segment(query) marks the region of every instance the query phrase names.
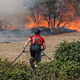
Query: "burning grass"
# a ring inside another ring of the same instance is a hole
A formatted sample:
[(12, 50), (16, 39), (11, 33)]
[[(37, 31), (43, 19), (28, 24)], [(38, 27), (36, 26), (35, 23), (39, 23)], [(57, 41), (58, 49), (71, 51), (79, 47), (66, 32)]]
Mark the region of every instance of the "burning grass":
[[(43, 52), (53, 60), (54, 58), (53, 54), (55, 54), (55, 52), (56, 48), (54, 47), (57, 47), (58, 44), (64, 40), (69, 41), (67, 42), (71, 42), (75, 40), (79, 40), (80, 38), (80, 32), (72, 32), (74, 33), (70, 33), (55, 35), (47, 36), (43, 36), (46, 41), (46, 50)], [(0, 59), (1, 57), (3, 61), (5, 58), (9, 58), (7, 59), (12, 62), (22, 51), (23, 46), (25, 43), (25, 41), (21, 41), (23, 42), (17, 42), (5, 43), (1, 43), (0, 46)], [(28, 65), (29, 65), (29, 61), (30, 55), (29, 49), (30, 43), (26, 48), (26, 52), (23, 53), (16, 61), (16, 62), (21, 61), (22, 62), (23, 61)], [(42, 56), (41, 64), (42, 63), (46, 62), (45, 61), (49, 62), (50, 61), (46, 56)], [(30, 37), (26, 37), (26, 41), (28, 38)]]

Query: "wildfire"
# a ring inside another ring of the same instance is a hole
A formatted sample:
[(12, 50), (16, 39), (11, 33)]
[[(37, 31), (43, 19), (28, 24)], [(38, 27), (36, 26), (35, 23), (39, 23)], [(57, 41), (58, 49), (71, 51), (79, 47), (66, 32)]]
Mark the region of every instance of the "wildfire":
[[(44, 26), (48, 28), (48, 24), (47, 21), (43, 21), (42, 23), (37, 26), (37, 23), (34, 22), (30, 16), (27, 16), (28, 20), (29, 18), (30, 23), (27, 23), (23, 26), (26, 28), (33, 28), (37, 27)], [(68, 22), (65, 26), (65, 27), (71, 29), (71, 30), (75, 30), (80, 31), (80, 20), (78, 19), (76, 20), (72, 20), (74, 21)], [(61, 23), (59, 27), (63, 27), (66, 22), (66, 21), (62, 23)], [(57, 20), (55, 25), (57, 25), (59, 21), (60, 20)], [(72, 14), (73, 14), (73, 13), (72, 12)]]
[[(80, 23), (79, 16), (75, 17), (74, 15), (75, 13), (75, 9), (73, 7), (74, 3), (72, 1), (70, 5), (67, 5), (66, 4), (66, 9), (63, 14), (61, 12), (61, 16), (63, 16), (64, 15), (69, 17), (62, 17), (65, 19), (64, 22), (60, 23), (59, 27), (61, 27), (66, 26), (64, 27), (68, 28), (72, 30), (75, 30), (80, 31)], [(45, 19), (44, 21), (42, 16), (39, 16), (40, 20), (38, 20), (42, 23), (38, 24), (28, 15), (29, 16), (24, 17), (27, 18), (28, 18), (30, 22), (31, 23), (27, 23), (23, 26), (26, 28), (29, 28), (40, 27), (40, 26), (43, 27), (41, 26), (45, 27), (43, 26), (48, 27), (48, 23)], [(55, 29), (59, 23), (59, 20), (57, 19), (55, 25)], [(66, 1), (67, 4), (68, 4), (67, 0)], [(72, 18), (71, 19), (71, 20), (68, 19)], [(50, 21), (53, 22), (55, 21)], [(54, 27), (53, 25), (52, 27)], [(69, 20), (69, 21), (68, 22), (68, 20)]]
[(6, 25), (8, 26), (2, 25), (2, 27), (0, 29), (4, 29), (11, 30), (16, 30), (17, 28), (15, 24), (13, 22), (12, 26), (10, 25)]
[(5, 28), (11, 30), (16, 30), (17, 28), (15, 24), (13, 22), (12, 26), (9, 25)]
[[(61, 13), (62, 16), (64, 15), (66, 16), (69, 15), (68, 17), (64, 17), (65, 20), (64, 22), (60, 23), (59, 27), (62, 27), (65, 26), (67, 28), (71, 29), (71, 30), (77, 30), (77, 31), (80, 31), (80, 19), (79, 19), (79, 16), (76, 17), (74, 17), (75, 10), (73, 8), (72, 5), (75, 5), (73, 4), (73, 1), (70, 6), (66, 6), (66, 8), (67, 10), (64, 11), (64, 14)], [(38, 22), (35, 21), (32, 19), (32, 17), (30, 17), (30, 15), (26, 16), (25, 18), (27, 18), (29, 20), (29, 23), (27, 23), (23, 25), (20, 24), (23, 27), (25, 28), (28, 29), (28, 28), (36, 28), (36, 27), (47, 27), (48, 28), (48, 22), (46, 20), (44, 20), (44, 18), (41, 16), (38, 17), (39, 19), (38, 19)], [(15, 30), (18, 29), (15, 24), (13, 23), (12, 26), (11, 25), (7, 25), (7, 27), (5, 27), (5, 25), (2, 25), (2, 29)], [(58, 24), (59, 24), (59, 20), (57, 18), (55, 23), (55, 28), (57, 27)], [(70, 21), (67, 20), (69, 19), (69, 16), (73, 18), (75, 18), (73, 20), (70, 20)], [(54, 21), (52, 20), (51, 22), (53, 23)], [(52, 27), (54, 27), (53, 25)], [(36, 18), (37, 18), (37, 17)], [(68, 22), (67, 22), (68, 21)]]
[(33, 20), (29, 15), (24, 18), (28, 18), (30, 22), (31, 23), (27, 23), (23, 26), (26, 28), (35, 28), (41, 26), (49, 27), (48, 26), (48, 25), (47, 21), (42, 21), (42, 17), (40, 15), (39, 17), (41, 18), (40, 22), (42, 23), (37, 25), (37, 23), (33, 21)]

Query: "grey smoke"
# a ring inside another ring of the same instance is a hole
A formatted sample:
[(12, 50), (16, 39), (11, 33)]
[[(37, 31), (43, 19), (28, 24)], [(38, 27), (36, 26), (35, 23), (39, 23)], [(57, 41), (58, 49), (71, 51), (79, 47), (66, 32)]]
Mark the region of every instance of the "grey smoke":
[(0, 31), (0, 43), (9, 42), (14, 42), (20, 41), (24, 41), (28, 40), (24, 37), (28, 37), (33, 35), (33, 34), (30, 29), (25, 29), (21, 30), (13, 30), (15, 31), (6, 30)]
[(34, 4), (36, 0), (0, 0), (0, 20), (4, 20), (6, 22), (3, 24), (7, 26), (8, 24), (12, 25), (13, 22), (18, 28), (19, 29), (21, 30), (9, 31), (11, 30), (0, 30), (0, 43), (3, 42), (10, 42), (17, 41), (26, 40), (24, 39), (20, 39), (20, 37), (29, 36), (33, 35), (33, 34), (30, 29), (26, 30), (28, 29), (21, 29), (20, 25), (23, 25), (28, 22), (25, 20), (25, 16), (29, 14), (30, 14), (29, 7), (33, 5)]
[(18, 14), (18, 15), (23, 14), (27, 11), (26, 10), (24, 6), (23, 5), (23, 0), (0, 0), (0, 15), (1, 19), (6, 19), (7, 18), (8, 20), (11, 15), (13, 18), (13, 14), (14, 16)]
[[(31, 36), (34, 35), (34, 31), (33, 33), (31, 29), (23, 29), (21, 30), (12, 30), (14, 31), (6, 30), (0, 31), (0, 43), (12, 42), (25, 41)], [(41, 32), (41, 35), (49, 35), (49, 33), (48, 33), (44, 31), (45, 32)], [(27, 39), (27, 37), (28, 37), (28, 38)]]
[[(29, 8), (31, 6), (34, 4), (35, 0), (0, 0), (0, 20), (5, 20), (6, 22), (6, 23), (10, 24), (10, 22), (16, 22), (16, 21), (19, 22), (19, 21), (21, 22), (22, 21), (22, 23), (25, 18), (25, 16), (29, 14), (30, 13)], [(21, 20), (20, 20), (20, 19), (21, 19)], [(18, 21), (17, 21), (17, 20), (18, 20)]]

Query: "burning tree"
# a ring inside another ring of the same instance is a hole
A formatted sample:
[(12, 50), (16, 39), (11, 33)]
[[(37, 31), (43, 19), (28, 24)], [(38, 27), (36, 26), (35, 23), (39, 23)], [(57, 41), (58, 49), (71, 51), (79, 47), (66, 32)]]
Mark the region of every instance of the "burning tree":
[[(36, 2), (35, 5), (30, 8), (31, 12), (31, 19), (33, 20), (35, 27), (43, 26), (40, 24), (46, 24), (44, 25), (49, 28), (56, 27), (62, 27), (66, 25), (67, 23), (71, 22), (75, 19), (74, 15), (75, 17), (74, 13), (76, 10), (77, 6), (77, 2), (74, 0), (43, 0)], [(44, 23), (46, 22), (47, 24)]]
[(39, 24), (43, 23), (41, 22), (45, 20), (46, 22), (47, 20), (48, 26), (49, 28), (54, 26), (55, 28), (55, 23), (56, 19), (60, 14), (59, 13), (59, 9), (61, 9), (65, 6), (61, 4), (60, 5), (58, 0), (57, 0), (41, 0), (43, 1), (38, 1), (34, 6), (30, 8), (31, 12), (31, 15), (34, 17), (32, 17), (34, 21), (34, 23), (35, 21), (38, 27), (38, 23)]
[(55, 28), (55, 23), (56, 19), (59, 15), (58, 11), (59, 13), (58, 9), (60, 5), (58, 4), (58, 0), (45, 0), (41, 2), (42, 10), (42, 15), (47, 22), (48, 23), (48, 27), (50, 27), (54, 26)]
[(34, 26), (37, 27), (43, 22), (41, 21), (45, 21), (44, 20), (41, 16), (41, 11), (42, 13), (40, 3), (38, 2), (36, 2), (34, 6), (30, 7), (31, 12), (30, 16), (31, 16), (34, 22)]

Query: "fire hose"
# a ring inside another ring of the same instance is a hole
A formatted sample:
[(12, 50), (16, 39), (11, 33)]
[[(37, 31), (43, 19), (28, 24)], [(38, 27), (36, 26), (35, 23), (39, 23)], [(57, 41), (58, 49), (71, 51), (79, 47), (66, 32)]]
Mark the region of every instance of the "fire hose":
[(20, 57), (24, 51), (22, 51), (20, 55), (9, 65), (8, 65), (7, 69), (8, 68)]
[[(11, 61), (13, 62), (9, 65), (8, 66), (5, 70), (7, 70), (18, 58), (22, 55), (24, 51), (22, 51), (21, 54), (18, 55), (14, 61)], [(50, 60), (52, 59), (50, 58), (46, 55), (46, 54), (42, 52), (44, 54), (41, 56), (45, 56)], [(4, 73), (4, 72), (5, 71), (1, 72)]]
[[(9, 68), (18, 58), (22, 55), (24, 51), (22, 51), (20, 55), (9, 65), (8, 66), (7, 68)], [(46, 54), (42, 52), (44, 54), (41, 56), (45, 56), (50, 60), (52, 59), (50, 58), (46, 55)]]
[(46, 55), (46, 54), (42, 52), (44, 54), (41, 56), (45, 56), (50, 60), (52, 59), (50, 58)]
[[(8, 65), (8, 67), (4, 70), (7, 70), (18, 58), (22, 55), (24, 51), (22, 51), (21, 54), (18, 55), (15, 60), (14, 59), (10, 65)], [(41, 56), (45, 56), (50, 60), (52, 59), (50, 58), (46, 55), (46, 54), (42, 52), (44, 54)], [(4, 71), (3, 70), (3, 72), (4, 72)]]
[(17, 56), (17, 58), (9, 65), (8, 66), (3, 72), (0, 73), (3, 74), (5, 70), (7, 70), (17, 59), (21, 56), (24, 51), (23, 50), (19, 56)]

